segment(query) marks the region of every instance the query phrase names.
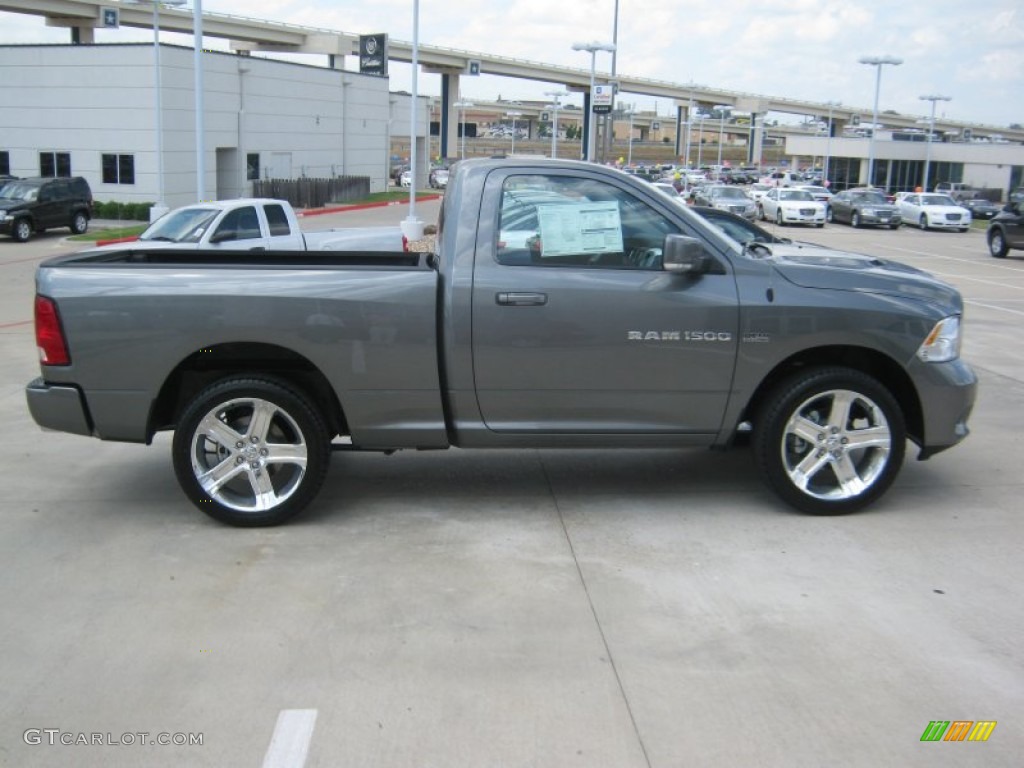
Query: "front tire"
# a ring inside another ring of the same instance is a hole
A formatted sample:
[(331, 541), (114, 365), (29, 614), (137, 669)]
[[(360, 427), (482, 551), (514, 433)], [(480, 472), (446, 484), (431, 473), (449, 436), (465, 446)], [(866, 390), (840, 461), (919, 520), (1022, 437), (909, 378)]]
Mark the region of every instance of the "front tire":
[(919, 226), (922, 231), (927, 231), (929, 227), (928, 219), (926, 214), (922, 214), (919, 220)]
[(173, 464), (179, 484), (195, 506), (218, 521), (238, 527), (272, 526), (288, 521), (314, 499), (324, 480), (330, 457), (330, 438), (325, 422), (305, 396), (286, 383), (272, 379), (233, 376), (210, 385), (195, 397), (179, 420), (173, 439)]
[(834, 216), (833, 211), (830, 206), (826, 211), (826, 220), (829, 224), (834, 222)]
[(778, 226), (783, 226), (784, 224), (783, 213), (781, 208), (778, 208), (775, 217), (775, 221)]
[(997, 228), (989, 230), (988, 237), (988, 242), (990, 254), (994, 257), (999, 258), (1005, 258), (1009, 249), (1003, 231)]
[(858, 229), (861, 225), (861, 218), (859, 212), (854, 211), (851, 216), (851, 226)]
[(12, 230), (12, 238), (18, 242), (27, 242), (31, 237), (33, 230), (32, 224), (28, 218), (22, 218), (15, 221)]
[(830, 367), (809, 369), (786, 379), (771, 392), (758, 414), (754, 439), (754, 449), (760, 470), (767, 484), (787, 503), (803, 512), (818, 515), (846, 514), (862, 509), (883, 495), (899, 472), (905, 452), (906, 432), (903, 414), (891, 393), (874, 378), (853, 369)]

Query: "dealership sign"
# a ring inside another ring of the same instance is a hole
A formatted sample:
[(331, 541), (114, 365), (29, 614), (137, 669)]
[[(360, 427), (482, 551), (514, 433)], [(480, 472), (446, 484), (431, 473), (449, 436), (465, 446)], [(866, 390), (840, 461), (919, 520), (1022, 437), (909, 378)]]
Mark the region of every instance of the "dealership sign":
[(359, 51), (360, 73), (381, 76), (388, 76), (388, 51), (386, 34), (373, 34), (371, 35), (361, 35), (359, 39)]
[(592, 112), (596, 114), (602, 114), (611, 113), (614, 99), (615, 89), (613, 85), (607, 84), (605, 85), (594, 85), (593, 88), (591, 101), (592, 105)]

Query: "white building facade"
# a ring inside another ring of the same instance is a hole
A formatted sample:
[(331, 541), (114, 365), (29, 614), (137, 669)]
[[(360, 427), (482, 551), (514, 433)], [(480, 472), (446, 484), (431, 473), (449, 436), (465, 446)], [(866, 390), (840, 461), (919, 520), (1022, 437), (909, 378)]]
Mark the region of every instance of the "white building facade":
[[(172, 208), (197, 201), (196, 127), (193, 49), (160, 45), (161, 121), (157, 121), (154, 48), (152, 44), (120, 44), (112, 45), (0, 45), (0, 172), (18, 176), (85, 176), (97, 201), (154, 202), (160, 200), (157, 125), (162, 122), (163, 170), (163, 201)], [(223, 199), (250, 195), (255, 178), (292, 179), (302, 177), (369, 176), (371, 192), (385, 191), (388, 185), (390, 135), (409, 135), (408, 98), (389, 94), (387, 78), (211, 50), (203, 53), (204, 187), (207, 197)], [(425, 139), (428, 126), (425, 107), (418, 133)]]

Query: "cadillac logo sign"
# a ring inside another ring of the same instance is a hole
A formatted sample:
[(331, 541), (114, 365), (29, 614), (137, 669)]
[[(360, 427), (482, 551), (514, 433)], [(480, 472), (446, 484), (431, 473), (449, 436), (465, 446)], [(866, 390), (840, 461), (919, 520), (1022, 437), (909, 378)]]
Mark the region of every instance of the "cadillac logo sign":
[(374, 34), (372, 35), (361, 35), (359, 39), (359, 51), (360, 73), (382, 76), (388, 76), (388, 61), (387, 34)]

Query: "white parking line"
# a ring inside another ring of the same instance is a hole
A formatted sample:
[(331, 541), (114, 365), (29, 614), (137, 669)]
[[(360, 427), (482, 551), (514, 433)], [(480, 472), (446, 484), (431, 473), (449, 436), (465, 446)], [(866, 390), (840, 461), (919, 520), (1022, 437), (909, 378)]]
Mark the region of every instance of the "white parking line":
[(302, 768), (305, 764), (318, 712), (316, 709), (295, 709), (291, 710), (283, 710), (279, 713), (272, 738), (262, 764), (263, 768)]
[(965, 299), (964, 303), (968, 305), (976, 306), (990, 309), (1009, 313), (1017, 315), (1024, 316), (1024, 311), (977, 301)]

